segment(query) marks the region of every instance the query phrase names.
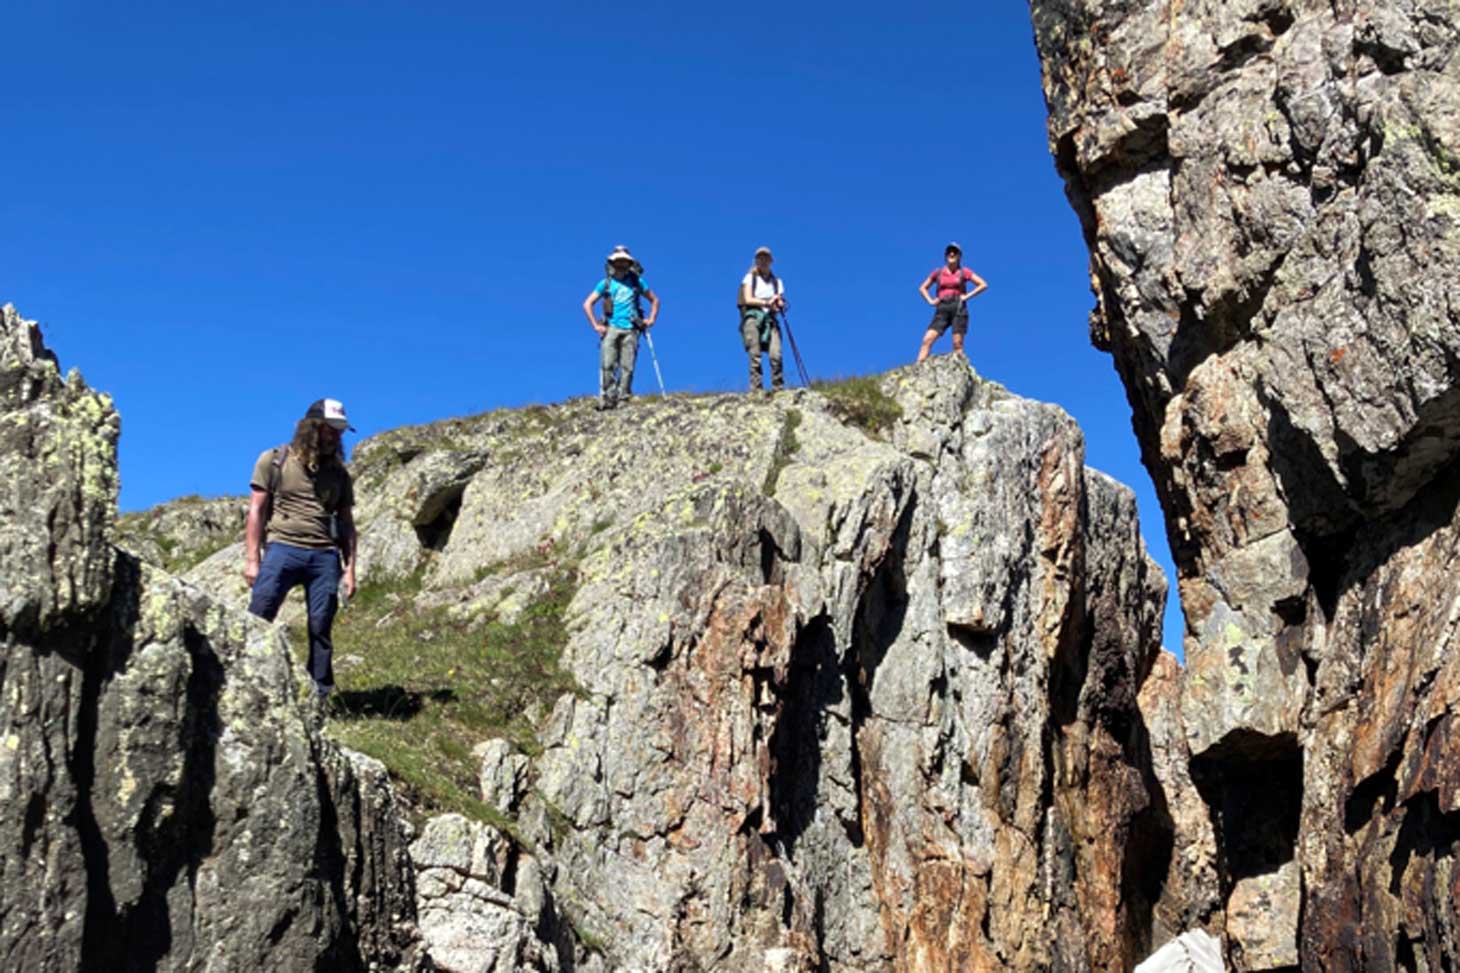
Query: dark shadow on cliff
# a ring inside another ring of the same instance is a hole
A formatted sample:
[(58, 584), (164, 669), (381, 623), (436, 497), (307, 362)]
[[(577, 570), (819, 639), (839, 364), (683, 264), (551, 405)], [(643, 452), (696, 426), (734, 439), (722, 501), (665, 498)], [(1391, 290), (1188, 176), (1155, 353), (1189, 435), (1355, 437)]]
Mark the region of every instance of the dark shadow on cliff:
[[(1119, 580), (1086, 569), (1083, 585), (1072, 594), (1061, 624), (1055, 655), (1051, 661), (1048, 688), (1051, 722), (1043, 742), (1047, 766), (1061, 769), (1048, 775), (1042, 797), (1046, 807), (1055, 804), (1054, 777), (1082, 768), (1085, 779), (1077, 785), (1080, 794), (1097, 793), (1113, 782), (1129, 780), (1133, 770), (1142, 791), (1106, 790), (1107, 811), (1138, 807), (1126, 821), (1107, 822), (1097, 815), (1078, 823), (1085, 840), (1090, 840), (1100, 828), (1117, 823), (1125, 828), (1118, 880), (1121, 891), (1122, 950), (1131, 962), (1151, 952), (1156, 907), (1163, 894), (1175, 852), (1176, 828), (1165, 793), (1155, 773), (1150, 734), (1139, 708), (1138, 693), (1157, 656), (1144, 650), (1160, 641), (1156, 631), (1130, 631), (1122, 621), (1131, 614)], [(1071, 857), (1070, 867), (1079, 867), (1073, 845), (1062, 841), (1049, 852)], [(1090, 524), (1089, 495), (1082, 498), (1081, 522)], [(1076, 818), (1090, 809), (1077, 805), (1066, 809)], [(1091, 876), (1097, 881), (1110, 881), (1117, 876)], [(1095, 542), (1087, 535), (1087, 547)]]
[[(1447, 812), (1442, 808), (1437, 791), (1425, 791), (1405, 803), (1403, 820), (1390, 859), (1391, 871), (1389, 891), (1400, 896), (1405, 873), (1415, 858), (1426, 859), (1432, 870), (1439, 860), (1446, 858), (1454, 859), (1460, 852), (1460, 810)], [(1431, 882), (1440, 882), (1439, 875), (1431, 877)]]
[(834, 634), (828, 617), (824, 615), (812, 619), (798, 634), (793, 650), (781, 714), (770, 741), (772, 764), (769, 786), (771, 808), (775, 818), (776, 833), (766, 836), (768, 843), (782, 842), (788, 855), (794, 856), (796, 843), (814, 818), (818, 802), (818, 784), (821, 778), (822, 748), (827, 736), (826, 721), (836, 719), (829, 711), (845, 698)]
[[(92, 969), (152, 970), (175, 949), (190, 953), (194, 930), (185, 924), (189, 917), (176, 917), (168, 896), (182, 880), (191, 896), (200, 864), (212, 854), (216, 821), (211, 805), (217, 744), (222, 729), (216, 706), (224, 684), (224, 670), (207, 637), (184, 619), (181, 636), (191, 664), (178, 740), (185, 753), (176, 784), (156, 783), (129, 834), (145, 873), (140, 893), (132, 905), (118, 905), (111, 892), (106, 839), (96, 816), (95, 761), (112, 755), (123, 741), (105, 738), (98, 723), (102, 691), (113, 676), (125, 669), (137, 648), (136, 631), (142, 582), (137, 562), (124, 554), (117, 561), (108, 643), (88, 660), (76, 774), (80, 792), (77, 822), (88, 872), (88, 901), (83, 940), (82, 967)], [(165, 782), (171, 775), (158, 772), (153, 779)], [(171, 753), (157, 759), (171, 760)]]
[[(339, 811), (325, 772), (323, 760), (317, 760), (315, 782), (320, 811), (318, 839), (315, 843), (314, 874), (325, 884), (332, 901), (335, 913), (346, 927), (338, 930), (327, 948), (322, 950), (315, 962), (315, 973), (355, 973), (366, 968), (358, 947), (358, 929), (354, 928), (354, 911), (350, 907), (345, 885), (347, 858), (343, 844)], [(315, 747), (323, 745), (315, 740)], [(355, 819), (360, 817), (356, 808)], [(358, 873), (354, 878), (359, 883)]]
[[(1403, 548), (1418, 545), (1437, 531), (1454, 525), (1460, 505), (1460, 478), (1453, 475), (1453, 462), (1436, 467), (1432, 453), (1455, 445), (1425, 432), (1430, 426), (1417, 426), (1418, 431), (1397, 448), (1381, 456), (1361, 452), (1347, 437), (1336, 436), (1346, 476), (1360, 495), (1356, 501), (1332, 475), (1311, 436), (1298, 428), (1278, 403), (1268, 398), (1270, 463), (1290, 500), (1290, 517), (1295, 535), (1309, 565), (1310, 583), (1327, 618), (1331, 620), (1343, 593), (1365, 580)], [(1411, 482), (1397, 489), (1406, 499), (1398, 508), (1384, 509), (1396, 491), (1377, 496), (1374, 485), (1384, 470), (1392, 474), (1406, 462), (1416, 462), (1431, 477), (1421, 485)], [(1434, 404), (1428, 412), (1453, 413), (1454, 428), (1460, 428), (1460, 391)]]
[(1209, 811), (1217, 840), (1220, 872), (1225, 878), (1224, 898), (1238, 880), (1274, 872), (1295, 857), (1302, 804), (1304, 753), (1293, 733), (1270, 736), (1243, 729), (1229, 734), (1222, 741), (1191, 760), (1191, 777)]
[(852, 721), (850, 754), (856, 799), (855, 820), (842, 823), (854, 847), (861, 847), (866, 840), (862, 823), (869, 821), (863, 769), (862, 730), (872, 715), (872, 691), (879, 669), (891, 646), (901, 634), (909, 601), (905, 568), (908, 541), (918, 498), (915, 493), (909, 500), (893, 534), (886, 557), (876, 568), (861, 598), (853, 623), (851, 646), (843, 662), (843, 675), (850, 692)]

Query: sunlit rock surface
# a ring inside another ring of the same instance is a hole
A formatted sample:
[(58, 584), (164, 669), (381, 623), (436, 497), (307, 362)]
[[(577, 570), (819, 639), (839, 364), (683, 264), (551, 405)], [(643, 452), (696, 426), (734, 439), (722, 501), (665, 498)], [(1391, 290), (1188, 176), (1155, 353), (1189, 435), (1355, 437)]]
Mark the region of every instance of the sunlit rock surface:
[(6, 306), (0, 323), (0, 444), (4, 453), (0, 506), (0, 632), (4, 653), (0, 668), (0, 805), (0, 965), (12, 970), (363, 970), (381, 966), (408, 969), (414, 964), (414, 903), (405, 835), (383, 767), (325, 744), (306, 724), (291, 663), (278, 631), (113, 548), (118, 420), (107, 397), (91, 392), (75, 373), (63, 380), (37, 329)]
[(1128, 391), (1136, 432), (1165, 511), (1187, 623), (1184, 717), (1192, 777), (1216, 822), (1228, 955), (1241, 969), (1436, 970), (1460, 967), (1460, 793), (1457, 511), (1460, 428), (1460, 18), (1450, 0), (1318, 4), (1263, 0), (1185, 3), (1034, 0), (1031, 5), (1049, 109), (1050, 142), (1091, 251), (1093, 341), (1110, 352)]

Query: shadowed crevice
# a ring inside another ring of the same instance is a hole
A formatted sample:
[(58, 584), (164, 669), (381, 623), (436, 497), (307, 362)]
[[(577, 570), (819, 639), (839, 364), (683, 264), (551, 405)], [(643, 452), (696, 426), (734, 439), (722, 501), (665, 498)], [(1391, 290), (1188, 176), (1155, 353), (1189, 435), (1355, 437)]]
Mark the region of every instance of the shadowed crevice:
[(467, 483), (463, 482), (449, 486), (433, 497), (425, 504), (413, 524), (418, 540), (423, 548), (434, 551), (443, 550), (449, 541), (462, 506)]
[(1227, 735), (1222, 741), (1190, 761), (1191, 777), (1211, 815), (1224, 877), (1224, 896), (1242, 879), (1274, 872), (1295, 857), (1302, 804), (1304, 754), (1294, 734), (1287, 733), (1270, 736), (1243, 728)]
[(772, 763), (769, 784), (770, 804), (776, 828), (774, 835), (767, 835), (767, 842), (781, 841), (788, 856), (794, 856), (797, 842), (815, 817), (822, 770), (822, 750), (826, 737), (826, 720), (834, 719), (829, 710), (844, 700), (844, 685), (830, 619), (824, 615), (812, 619), (799, 633), (791, 654), (791, 665), (784, 694), (782, 712), (769, 742)]

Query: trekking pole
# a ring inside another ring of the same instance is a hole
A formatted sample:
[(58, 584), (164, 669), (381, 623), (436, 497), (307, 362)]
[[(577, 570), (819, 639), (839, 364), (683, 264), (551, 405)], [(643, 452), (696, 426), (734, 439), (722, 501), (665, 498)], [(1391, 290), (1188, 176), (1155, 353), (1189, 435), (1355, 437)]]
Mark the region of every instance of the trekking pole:
[(790, 326), (786, 310), (783, 306), (780, 312), (781, 320), (785, 324), (786, 334), (792, 350), (794, 359), (803, 387), (810, 387), (810, 380)]
[(641, 331), (647, 343), (662, 396), (666, 395), (665, 387), (663, 381), (662, 376), (652, 340), (647, 327), (640, 330)]

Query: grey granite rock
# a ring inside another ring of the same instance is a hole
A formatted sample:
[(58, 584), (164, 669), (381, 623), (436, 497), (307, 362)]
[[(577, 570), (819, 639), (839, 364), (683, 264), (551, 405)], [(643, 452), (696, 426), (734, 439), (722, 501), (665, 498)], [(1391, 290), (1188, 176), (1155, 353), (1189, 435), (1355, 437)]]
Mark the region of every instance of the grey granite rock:
[(1212, 916), (1239, 968), (1326, 970), (1440, 969), (1460, 965), (1455, 860), (1460, 762), (1453, 740), (1457, 515), (1454, 469), (1460, 443), (1460, 25), (1450, 0), (1339, 3), (1033, 0), (1031, 8), (1048, 104), (1050, 144), (1091, 251), (1094, 343), (1110, 351), (1132, 405), (1134, 425), (1166, 515), (1187, 624), (1187, 674), (1180, 709), (1191, 753), (1189, 771), (1216, 824), (1218, 869), (1228, 917)]
[(560, 969), (556, 949), (541, 942), (536, 931), (537, 915), (522, 910), (507, 887), (509, 880), (515, 884), (518, 852), (507, 837), (492, 827), (452, 814), (429, 819), (410, 851), (416, 867), (421, 936), (432, 961), (441, 973), (515, 973), (521, 971), (556, 973)]
[(0, 802), (12, 812), (0, 817), (0, 949), (7, 968), (40, 971), (108, 969), (207, 970), (415, 968), (414, 900), (402, 825), (380, 768), (334, 750), (306, 725), (290, 660), (277, 629), (226, 607), (110, 545), (116, 498), (116, 418), (105, 398), (87, 390), (76, 374), (63, 383), (35, 328), (6, 307), (0, 327), (0, 399), (6, 489), (0, 524), (5, 554), (0, 669)]

